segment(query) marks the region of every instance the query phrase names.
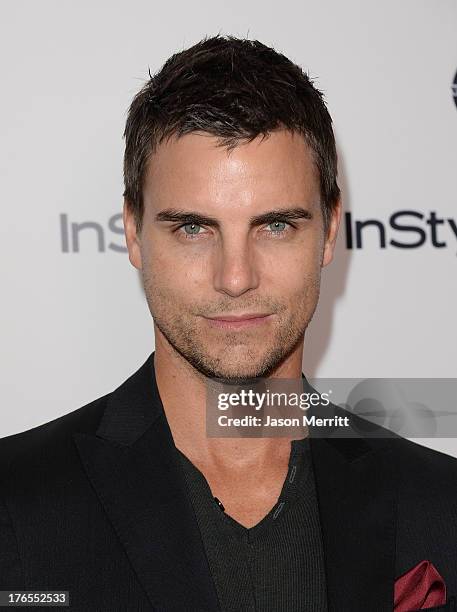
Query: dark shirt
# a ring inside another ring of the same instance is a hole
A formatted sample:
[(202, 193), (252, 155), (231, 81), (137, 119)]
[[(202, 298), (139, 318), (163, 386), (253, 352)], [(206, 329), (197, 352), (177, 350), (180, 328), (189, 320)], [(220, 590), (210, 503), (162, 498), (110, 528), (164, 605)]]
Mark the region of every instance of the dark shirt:
[(327, 610), (324, 562), (318, 508), (308, 438), (292, 441), (288, 472), (277, 502), (264, 518), (252, 528), (246, 528), (224, 512), (213, 496), (205, 477), (197, 467), (178, 449), (190, 496), (194, 509), (221, 607), (224, 612), (323, 612)]

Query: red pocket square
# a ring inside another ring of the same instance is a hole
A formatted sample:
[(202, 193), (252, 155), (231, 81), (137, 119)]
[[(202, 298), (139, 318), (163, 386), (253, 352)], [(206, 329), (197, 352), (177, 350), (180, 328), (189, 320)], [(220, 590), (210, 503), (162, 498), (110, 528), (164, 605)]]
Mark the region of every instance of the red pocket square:
[(409, 612), (415, 610), (420, 610), (443, 605), (446, 603), (446, 586), (443, 579), (434, 566), (430, 561), (423, 560), (400, 577), (396, 579), (394, 589), (394, 612)]

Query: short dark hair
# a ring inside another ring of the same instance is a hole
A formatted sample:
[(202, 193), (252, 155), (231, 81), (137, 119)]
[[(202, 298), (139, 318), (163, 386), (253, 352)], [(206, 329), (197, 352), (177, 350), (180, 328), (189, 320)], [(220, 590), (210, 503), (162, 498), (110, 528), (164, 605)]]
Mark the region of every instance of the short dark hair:
[(149, 71), (150, 79), (135, 96), (129, 109), (124, 135), (126, 143), (124, 162), (124, 196), (135, 217), (137, 231), (141, 231), (144, 207), (142, 191), (148, 159), (161, 142), (172, 136), (179, 137), (192, 132), (206, 132), (219, 138), (218, 145), (232, 149), (242, 141), (251, 141), (261, 134), (265, 137), (274, 130), (287, 129), (301, 134), (313, 152), (320, 179), (321, 203), (326, 231), (331, 211), (336, 205), (340, 192), (337, 182), (337, 156), (331, 117), (326, 107), (322, 93), (315, 87), (307, 74), (284, 55), (256, 40), (241, 39), (230, 35), (206, 37), (192, 46), (171, 56), (153, 77)]

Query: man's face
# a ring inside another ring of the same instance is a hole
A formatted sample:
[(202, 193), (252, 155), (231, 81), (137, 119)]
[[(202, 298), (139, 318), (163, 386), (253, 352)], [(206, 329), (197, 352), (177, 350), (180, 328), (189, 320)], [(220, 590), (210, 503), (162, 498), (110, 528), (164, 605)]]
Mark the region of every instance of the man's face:
[[(303, 337), (318, 302), (321, 267), (331, 261), (340, 215), (338, 206), (325, 236), (320, 200), (319, 177), (310, 150), (301, 135), (282, 130), (272, 133), (261, 142), (261, 137), (238, 146), (229, 153), (225, 147), (216, 147), (217, 139), (205, 133), (192, 133), (160, 145), (149, 161), (144, 184), (144, 215), (141, 233), (137, 235), (132, 214), (124, 206), (124, 220), (130, 262), (142, 271), (145, 293), (155, 325), (156, 342), (166, 342), (200, 372), (207, 376), (234, 381), (267, 376), (295, 351), (302, 348)], [(239, 317), (247, 314), (268, 315), (249, 322), (233, 324), (213, 320), (231, 315)], [(281, 210), (302, 209), (304, 213), (282, 216)], [(257, 218), (276, 210), (271, 218)], [(205, 216), (205, 222), (195, 215)]]

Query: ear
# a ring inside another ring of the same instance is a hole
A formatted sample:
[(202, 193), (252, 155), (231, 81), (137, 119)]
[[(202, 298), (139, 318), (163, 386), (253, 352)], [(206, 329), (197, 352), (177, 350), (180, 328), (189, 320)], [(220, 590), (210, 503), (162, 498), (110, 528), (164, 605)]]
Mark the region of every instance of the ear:
[(342, 203), (340, 198), (337, 202), (332, 211), (325, 241), (322, 262), (322, 267), (326, 266), (332, 261), (334, 253), (336, 241), (342, 213)]
[(140, 271), (142, 268), (142, 262), (140, 244), (140, 237), (137, 233), (136, 227), (136, 223), (132, 209), (127, 200), (124, 198), (123, 215), (123, 219), (124, 229), (129, 256), (129, 259), (132, 265)]

